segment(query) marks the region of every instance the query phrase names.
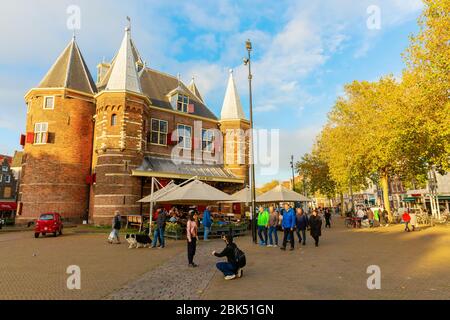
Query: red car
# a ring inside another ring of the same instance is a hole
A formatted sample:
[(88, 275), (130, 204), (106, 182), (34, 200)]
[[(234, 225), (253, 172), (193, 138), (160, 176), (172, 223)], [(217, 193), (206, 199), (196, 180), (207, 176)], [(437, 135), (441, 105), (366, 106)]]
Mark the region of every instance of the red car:
[(38, 220), (36, 220), (35, 229), (35, 238), (39, 237), (40, 233), (45, 236), (48, 233), (52, 233), (56, 238), (57, 234), (62, 235), (63, 225), (61, 217), (59, 213), (45, 213), (40, 216)]

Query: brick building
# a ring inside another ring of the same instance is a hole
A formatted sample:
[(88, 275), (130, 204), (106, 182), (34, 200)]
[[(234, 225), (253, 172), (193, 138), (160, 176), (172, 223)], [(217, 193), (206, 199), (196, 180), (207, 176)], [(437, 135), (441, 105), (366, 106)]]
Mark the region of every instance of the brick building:
[(59, 211), (66, 218), (76, 221), (87, 219), (95, 223), (109, 223), (115, 211), (120, 210), (122, 214), (137, 214), (147, 210), (136, 201), (150, 193), (150, 178), (155, 177), (166, 182), (172, 180), (179, 182), (195, 176), (225, 191), (232, 192), (242, 188), (248, 178), (248, 138), (246, 131), (249, 127), (249, 121), (245, 118), (231, 71), (225, 96), (220, 119), (209, 110), (193, 80), (188, 86), (177, 77), (149, 68), (144, 62), (131, 38), (130, 28), (126, 28), (120, 48), (110, 63), (101, 62), (97, 67), (97, 83), (94, 82), (75, 39), (70, 42), (38, 86), (30, 90), (25, 96), (27, 107), (27, 121), (19, 199), (18, 220), (28, 221), (47, 211)]
[(17, 179), (16, 179), (12, 168), (13, 158), (9, 156), (4, 155), (0, 155), (0, 217), (8, 217), (15, 212), (16, 208), (16, 193)]

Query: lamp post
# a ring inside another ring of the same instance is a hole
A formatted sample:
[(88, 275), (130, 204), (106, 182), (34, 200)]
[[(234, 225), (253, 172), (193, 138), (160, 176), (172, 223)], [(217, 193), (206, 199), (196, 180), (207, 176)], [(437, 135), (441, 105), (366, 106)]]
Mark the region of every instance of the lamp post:
[(290, 163), (292, 172), (292, 190), (295, 191), (295, 183), (294, 166), (294, 157), (295, 156), (291, 155), (291, 159)]
[(252, 99), (252, 84), (251, 61), (251, 57), (252, 45), (249, 39), (245, 43), (248, 54), (248, 58), (244, 58), (244, 65), (248, 66), (249, 97), (249, 103), (250, 125), (250, 138), (249, 145), (251, 146), (249, 152), (250, 176), (251, 205), (251, 223), (252, 239), (255, 244), (257, 242), (256, 231), (256, 217), (255, 219), (256, 206), (255, 177), (255, 173), (253, 153), (254, 148), (253, 141), (253, 122)]

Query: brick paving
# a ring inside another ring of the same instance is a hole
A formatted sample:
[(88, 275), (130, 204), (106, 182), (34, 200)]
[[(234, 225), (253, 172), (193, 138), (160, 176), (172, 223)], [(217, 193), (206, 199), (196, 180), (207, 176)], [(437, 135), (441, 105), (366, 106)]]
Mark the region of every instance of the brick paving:
[[(440, 226), (409, 233), (403, 232), (401, 225), (384, 228), (352, 230), (343, 227), (343, 221), (336, 217), (332, 230), (324, 230), (320, 246), (315, 248), (309, 236), (305, 247), (298, 247), (292, 252), (252, 245), (249, 237), (236, 238), (236, 242), (247, 254), (247, 264), (243, 278), (225, 282), (221, 273), (215, 270), (215, 264), (219, 259), (210, 255), (211, 250), (220, 250), (223, 246), (221, 239), (205, 243), (200, 241), (195, 260), (200, 267), (193, 269), (187, 267), (186, 241), (170, 241), (165, 249), (127, 249), (127, 245), (108, 245), (105, 240), (107, 234), (67, 234), (60, 238), (34, 239), (30, 232), (0, 234), (0, 299), (231, 299), (443, 299), (450, 299), (450, 226)], [(82, 290), (68, 290), (66, 286), (66, 267), (71, 264), (80, 265), (82, 275)], [(366, 270), (369, 265), (378, 265), (381, 269), (381, 290), (368, 290), (366, 284), (368, 276)]]

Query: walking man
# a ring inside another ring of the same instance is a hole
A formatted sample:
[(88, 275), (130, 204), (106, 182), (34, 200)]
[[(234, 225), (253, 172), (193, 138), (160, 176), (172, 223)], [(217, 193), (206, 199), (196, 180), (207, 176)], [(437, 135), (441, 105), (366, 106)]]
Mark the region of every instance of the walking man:
[(263, 246), (267, 246), (267, 240), (268, 236), (267, 232), (269, 223), (269, 214), (262, 205), (261, 207), (260, 205), (257, 220), (258, 231), (258, 235), (260, 239), (260, 245)]
[(286, 250), (286, 246), (288, 238), (289, 237), (291, 245), (290, 251), (294, 250), (294, 236), (293, 232), (295, 225), (295, 215), (294, 210), (290, 207), (288, 203), (284, 203), (284, 211), (282, 221), (282, 228), (284, 232), (283, 243), (282, 247), (279, 249), (284, 250)]
[[(278, 236), (277, 229), (279, 222), (279, 212), (275, 211), (273, 206), (269, 206), (269, 243), (268, 247), (277, 247), (278, 245)], [(272, 235), (274, 236), (275, 242), (274, 244)]]
[(311, 217), (309, 219), (310, 233), (313, 238), (315, 241), (315, 246), (318, 247), (319, 242), (319, 238), (321, 235), (322, 220), (321, 219), (318, 215), (317, 210), (313, 210)]
[(160, 248), (164, 248), (165, 247), (165, 243), (164, 234), (166, 224), (167, 216), (166, 211), (159, 208), (157, 211), (158, 215), (157, 216), (156, 223), (157, 227), (155, 231), (152, 243), (152, 248), (155, 248), (157, 244), (159, 238)]
[(306, 230), (308, 226), (308, 218), (306, 214), (304, 213), (302, 208), (297, 208), (296, 223), (296, 231), (299, 241), (299, 243), (302, 243), (302, 245), (306, 245)]
[(120, 244), (119, 233), (120, 228), (121, 230), (121, 219), (120, 212), (118, 211), (116, 211), (112, 221), (112, 230), (109, 236), (108, 241), (111, 245), (114, 241), (115, 240), (117, 244)]
[(325, 228), (331, 228), (331, 213), (329, 209), (327, 207), (325, 210), (324, 216), (326, 223)]
[(210, 210), (210, 208), (211, 207), (207, 206), (203, 213), (203, 217), (202, 222), (204, 229), (204, 236), (203, 240), (205, 241), (209, 241), (208, 238), (208, 234), (209, 234), (211, 230), (212, 222)]

